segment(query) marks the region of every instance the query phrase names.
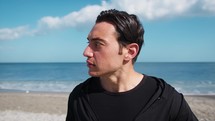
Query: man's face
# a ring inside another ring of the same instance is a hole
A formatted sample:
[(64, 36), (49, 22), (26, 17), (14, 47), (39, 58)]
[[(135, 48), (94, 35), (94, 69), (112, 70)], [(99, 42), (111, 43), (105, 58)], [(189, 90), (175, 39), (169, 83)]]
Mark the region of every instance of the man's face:
[(96, 23), (89, 34), (87, 40), (88, 38), (89, 43), (85, 50), (83, 54), (86, 58), (87, 56), (87, 64), (89, 69), (88, 74), (89, 72), (89, 75), (98, 77), (113, 74), (119, 72), (123, 64), (123, 54), (119, 54), (119, 44), (117, 40), (117, 34), (115, 28), (112, 24), (105, 22), (99, 22), (101, 23)]

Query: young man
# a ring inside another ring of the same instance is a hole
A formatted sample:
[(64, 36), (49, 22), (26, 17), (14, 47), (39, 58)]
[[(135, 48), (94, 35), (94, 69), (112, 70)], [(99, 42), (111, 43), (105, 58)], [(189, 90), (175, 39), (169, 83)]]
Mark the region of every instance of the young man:
[(197, 121), (197, 119), (186, 102), (182, 94), (178, 93), (174, 88), (167, 84), (164, 80), (139, 73), (134, 70), (134, 64), (141, 49), (143, 42), (144, 30), (136, 15), (131, 15), (123, 11), (112, 10), (102, 11), (98, 17), (95, 24), (87, 38), (89, 43), (84, 52), (84, 56), (87, 57), (87, 65), (89, 69), (88, 73), (92, 77), (80, 84), (74, 89), (70, 95), (68, 103), (68, 109), (66, 121)]

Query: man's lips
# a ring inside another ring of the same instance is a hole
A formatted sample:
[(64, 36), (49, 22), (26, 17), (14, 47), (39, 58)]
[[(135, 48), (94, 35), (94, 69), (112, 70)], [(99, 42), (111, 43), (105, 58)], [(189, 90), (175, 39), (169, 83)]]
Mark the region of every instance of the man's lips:
[(88, 60), (85, 62), (87, 62), (87, 66), (90, 67), (94, 67), (96, 65), (94, 63)]

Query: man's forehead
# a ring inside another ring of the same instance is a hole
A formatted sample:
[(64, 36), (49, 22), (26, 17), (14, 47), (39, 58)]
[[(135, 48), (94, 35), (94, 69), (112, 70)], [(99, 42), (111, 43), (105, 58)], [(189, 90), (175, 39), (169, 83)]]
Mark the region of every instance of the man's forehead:
[(91, 31), (95, 30), (102, 31), (116, 31), (115, 26), (112, 24), (108, 22), (98, 22), (100, 23), (96, 23), (93, 27)]
[(105, 42), (106, 44), (107, 40), (104, 38), (106, 37), (100, 36), (89, 34), (87, 38), (88, 41), (98, 41)]
[(111, 24), (107, 22), (99, 22), (101, 23), (96, 23), (93, 27), (89, 34), (88, 33), (88, 38), (99, 38), (99, 37), (101, 38), (108, 35), (108, 36), (113, 35), (115, 35), (116, 31), (115, 27)]

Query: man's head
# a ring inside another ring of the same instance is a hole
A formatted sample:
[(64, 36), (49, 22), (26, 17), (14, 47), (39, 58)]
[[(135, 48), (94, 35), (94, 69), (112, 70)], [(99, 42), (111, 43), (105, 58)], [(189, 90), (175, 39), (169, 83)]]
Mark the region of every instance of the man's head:
[(138, 19), (138, 18), (136, 15), (132, 14), (128, 14), (127, 12), (115, 10), (116, 9), (112, 9), (110, 10), (102, 11), (98, 16), (96, 20), (96, 23), (104, 22), (108, 22), (112, 24), (113, 24), (116, 29), (118, 37), (118, 41), (120, 46), (119, 54), (121, 54), (122, 47), (124, 47), (129, 44), (134, 43), (138, 44), (139, 48), (139, 50), (136, 56), (137, 57), (134, 57), (132, 61), (133, 63), (136, 61), (139, 54), (142, 46), (144, 42), (144, 36), (143, 38), (144, 32), (144, 30), (142, 25)]
[(88, 45), (84, 51), (83, 55), (88, 58), (87, 59), (87, 64), (89, 68), (89, 75), (94, 76), (98, 76), (98, 77), (106, 75), (118, 74), (124, 72), (129, 68), (133, 67), (129, 64), (133, 64), (136, 60), (140, 50), (143, 43), (143, 35), (144, 31), (143, 28), (135, 15), (130, 15), (122, 11), (110, 10), (108, 11), (103, 11), (98, 17), (95, 24), (92, 29), (88, 35), (87, 39), (89, 44)]

